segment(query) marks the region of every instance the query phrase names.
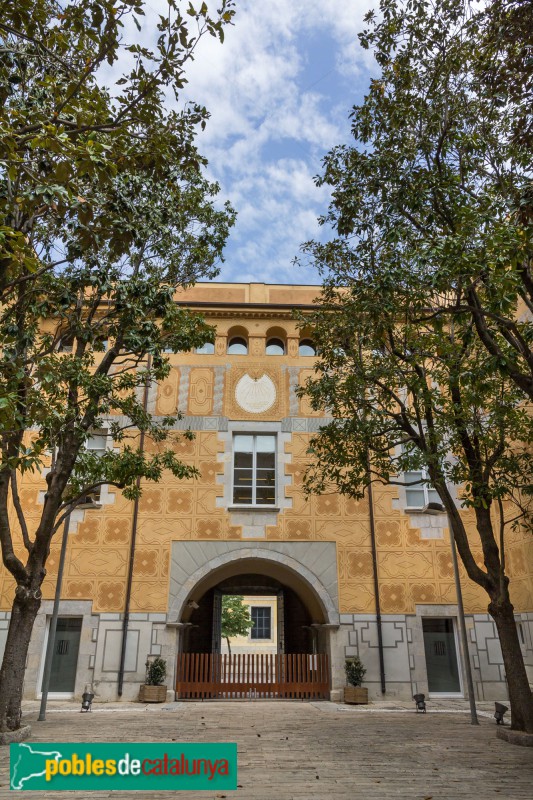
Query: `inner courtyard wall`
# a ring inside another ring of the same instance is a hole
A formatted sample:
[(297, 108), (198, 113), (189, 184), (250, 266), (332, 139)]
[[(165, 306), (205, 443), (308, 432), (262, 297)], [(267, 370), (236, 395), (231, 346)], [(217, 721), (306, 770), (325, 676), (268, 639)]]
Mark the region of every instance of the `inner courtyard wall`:
[[(132, 584), (124, 699), (133, 699), (143, 678), (148, 655), (164, 655), (168, 661), (171, 688), (176, 650), (180, 645), (179, 620), (171, 614), (176, 590), (171, 581), (173, 554), (180, 545), (196, 542), (207, 558), (215, 542), (258, 547), (284, 547), (295, 553), (307, 545), (328, 544), (334, 555), (336, 628), (328, 631), (334, 697), (340, 697), (345, 656), (359, 655), (367, 667), (366, 683), (373, 697), (381, 696), (377, 642), (376, 609), (368, 497), (358, 501), (335, 493), (308, 497), (303, 488), (310, 439), (324, 419), (295, 391), (312, 372), (313, 358), (298, 355), (299, 340), (305, 337), (294, 320), (293, 308), (310, 309), (319, 287), (200, 284), (176, 298), (200, 310), (216, 329), (214, 354), (182, 353), (169, 355), (171, 370), (167, 378), (149, 391), (150, 410), (160, 417), (182, 412), (171, 446), (184, 462), (197, 468), (198, 478), (180, 481), (167, 472), (160, 484), (145, 484), (140, 501)], [(392, 486), (375, 486), (373, 496), (376, 547), (388, 696), (408, 697), (427, 687), (421, 626), (423, 616), (458, 616), (447, 517), (407, 512), (403, 490)], [(104, 491), (100, 508), (74, 512), (70, 528), (60, 614), (84, 616), (83, 646), (80, 650), (76, 695), (87, 682), (95, 686), (103, 699), (115, 699), (134, 505), (115, 490)], [(232, 505), (232, 440), (239, 432), (276, 434), (277, 499), (275, 508), (237, 508)], [(488, 598), (479, 586), (471, 582), (460, 564), (460, 570), (476, 690), (480, 698), (505, 696), (505, 679), (497, 635), (487, 611)], [(525, 659), (533, 683), (533, 540), (520, 531), (507, 532), (507, 558), (511, 595), (520, 624)], [(39, 682), (46, 625), (55, 588), (61, 541), (57, 535), (51, 548), (43, 590), (44, 601), (33, 636), (26, 679), (26, 696), (35, 697)], [(42, 473), (26, 473), (21, 489), (21, 498), (31, 531), (38, 523), (45, 485)], [(4, 641), (15, 581), (4, 569), (0, 573), (0, 650)], [(477, 563), (483, 568), (483, 558), (471, 511), (462, 509)], [(226, 346), (236, 330), (248, 338), (248, 355), (228, 355)], [(285, 356), (265, 355), (266, 341), (274, 333), (285, 338)], [(163, 446), (147, 440), (146, 449), (152, 453)], [(24, 545), (19, 541), (17, 555), (24, 557)], [(192, 440), (182, 436), (187, 429), (195, 433)], [(252, 386), (253, 396), (240, 390)]]

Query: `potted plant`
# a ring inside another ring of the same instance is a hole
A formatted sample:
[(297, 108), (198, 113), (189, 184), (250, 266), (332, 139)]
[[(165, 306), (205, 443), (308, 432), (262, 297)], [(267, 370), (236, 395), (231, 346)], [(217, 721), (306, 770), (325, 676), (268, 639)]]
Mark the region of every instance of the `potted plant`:
[(361, 686), (366, 670), (358, 656), (345, 660), (345, 670), (347, 681), (349, 685), (344, 689), (344, 702), (354, 704), (368, 704), (368, 689)]
[(166, 702), (167, 686), (163, 684), (166, 674), (166, 661), (159, 657), (157, 657), (152, 660), (147, 660), (146, 665), (146, 674), (145, 683), (140, 687), (139, 698), (139, 702)]

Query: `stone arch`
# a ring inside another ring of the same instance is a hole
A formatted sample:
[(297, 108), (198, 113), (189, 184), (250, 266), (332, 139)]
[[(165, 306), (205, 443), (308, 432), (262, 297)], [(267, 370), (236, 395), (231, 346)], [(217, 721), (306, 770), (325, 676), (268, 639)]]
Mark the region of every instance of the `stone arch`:
[[(335, 626), (339, 626), (339, 614), (336, 603), (337, 597), (336, 561), (319, 574), (294, 556), (276, 549), (263, 546), (253, 546), (237, 543), (230, 551), (208, 557), (183, 581), (178, 580), (171, 574), (169, 606), (169, 617), (171, 621), (178, 622), (186, 621), (188, 614), (188, 604), (198, 599), (201, 594), (225, 578), (245, 572), (261, 573), (278, 579), (286, 584), (302, 595), (317, 623)], [(331, 543), (305, 543), (308, 549), (310, 545), (331, 545), (334, 557), (336, 547)], [(207, 542), (197, 543), (205, 546)], [(323, 580), (329, 576), (331, 581)], [(336, 573), (333, 579), (332, 570)], [(319, 559), (318, 563), (325, 563)]]

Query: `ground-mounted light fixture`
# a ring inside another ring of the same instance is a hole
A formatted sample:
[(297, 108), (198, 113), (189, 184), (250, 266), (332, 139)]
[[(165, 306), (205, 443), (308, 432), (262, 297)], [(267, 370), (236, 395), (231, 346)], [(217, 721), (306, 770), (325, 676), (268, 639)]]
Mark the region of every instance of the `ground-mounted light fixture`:
[(83, 694), (82, 695), (82, 702), (80, 712), (88, 712), (92, 711), (92, 702), (94, 698), (94, 693), (90, 689), (91, 687), (86, 686)]
[(416, 710), (417, 714), (420, 711), (426, 714), (426, 709), (425, 694), (419, 693), (412, 696), (416, 704)]
[(501, 703), (495, 702), (495, 710), (494, 717), (496, 720), (497, 725), (505, 725), (504, 718), (505, 713), (508, 711), (508, 707)]

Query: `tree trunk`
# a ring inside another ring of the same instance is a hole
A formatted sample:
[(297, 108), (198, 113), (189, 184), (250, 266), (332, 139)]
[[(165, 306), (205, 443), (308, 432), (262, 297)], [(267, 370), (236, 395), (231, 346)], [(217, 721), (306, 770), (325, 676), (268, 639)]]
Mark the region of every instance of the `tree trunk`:
[(40, 606), (40, 600), (33, 598), (21, 598), (16, 596), (13, 605), (3, 661), (0, 671), (0, 732), (17, 730), (20, 726), (21, 720), (21, 705), (27, 654), (33, 627), (36, 616)]
[(489, 605), (488, 609), (495, 622), (498, 631), (503, 657), (511, 707), (511, 729), (533, 733), (533, 696), (530, 688), (518, 637), (518, 633), (511, 602), (506, 599), (498, 601), (494, 600)]
[(226, 638), (228, 649), (229, 656), (231, 656), (231, 652), (230, 639), (227, 635), (225, 638)]

